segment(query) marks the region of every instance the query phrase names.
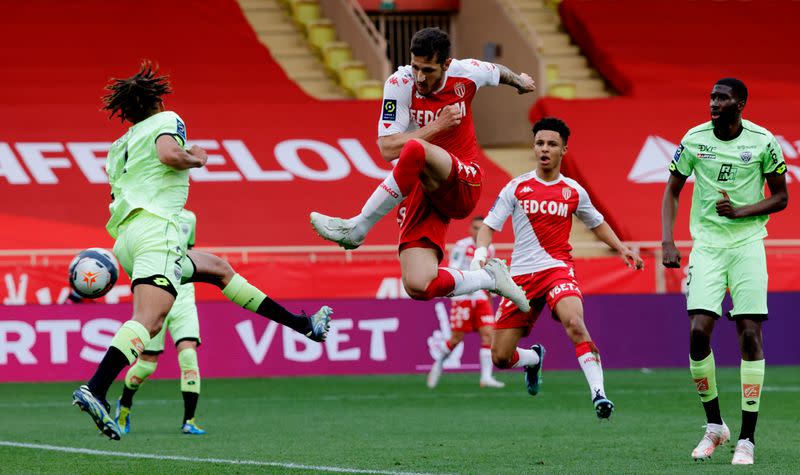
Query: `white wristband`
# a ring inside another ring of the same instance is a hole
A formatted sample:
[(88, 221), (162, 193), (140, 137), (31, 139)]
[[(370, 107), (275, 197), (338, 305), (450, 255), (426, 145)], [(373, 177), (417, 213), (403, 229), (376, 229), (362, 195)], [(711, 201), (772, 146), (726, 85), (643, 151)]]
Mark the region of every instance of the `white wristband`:
[(480, 247), (475, 249), (474, 254), (473, 260), (471, 262), (470, 266), (470, 270), (477, 270), (481, 268), (481, 263), (486, 261), (488, 254), (488, 249), (485, 247)]

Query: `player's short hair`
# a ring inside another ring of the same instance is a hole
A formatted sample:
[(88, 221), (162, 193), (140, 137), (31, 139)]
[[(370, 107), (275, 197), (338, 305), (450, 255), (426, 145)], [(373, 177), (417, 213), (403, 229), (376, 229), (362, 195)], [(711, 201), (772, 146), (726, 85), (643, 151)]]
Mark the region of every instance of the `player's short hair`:
[(547, 130), (557, 132), (561, 137), (564, 145), (566, 146), (570, 135), (570, 130), (564, 121), (555, 117), (545, 117), (538, 120), (534, 125), (532, 129), (534, 137), (538, 131)]
[(441, 65), (450, 57), (451, 51), (451, 43), (448, 34), (439, 28), (429, 27), (416, 32), (412, 38), (410, 49), (411, 53), (417, 56), (433, 59)]
[(109, 93), (102, 97), (103, 109), (110, 112), (109, 119), (118, 116), (122, 122), (126, 120), (134, 123), (142, 121), (151, 115), (153, 110), (162, 102), (162, 96), (172, 92), (167, 76), (158, 76), (158, 67), (148, 60), (143, 60), (138, 73), (126, 79), (112, 78), (109, 84), (105, 88)]
[(743, 81), (736, 78), (728, 77), (718, 80), (714, 85), (722, 85), (730, 87), (734, 96), (741, 101), (746, 102), (748, 97), (748, 91), (746, 86)]

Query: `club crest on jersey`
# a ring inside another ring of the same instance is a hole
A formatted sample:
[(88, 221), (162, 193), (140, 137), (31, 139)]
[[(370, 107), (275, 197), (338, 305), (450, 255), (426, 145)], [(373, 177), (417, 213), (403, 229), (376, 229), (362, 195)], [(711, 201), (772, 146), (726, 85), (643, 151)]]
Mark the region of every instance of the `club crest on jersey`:
[(572, 191), (572, 189), (567, 187), (563, 187), (565, 188), (562, 188), (562, 195), (565, 200), (567, 200), (571, 197)]
[(752, 158), (752, 152), (748, 151), (742, 151), (740, 155), (741, 160), (745, 163), (748, 163)]
[(457, 96), (461, 98), (463, 98), (465, 94), (466, 90), (466, 85), (462, 82), (458, 82), (454, 87), (454, 91)]

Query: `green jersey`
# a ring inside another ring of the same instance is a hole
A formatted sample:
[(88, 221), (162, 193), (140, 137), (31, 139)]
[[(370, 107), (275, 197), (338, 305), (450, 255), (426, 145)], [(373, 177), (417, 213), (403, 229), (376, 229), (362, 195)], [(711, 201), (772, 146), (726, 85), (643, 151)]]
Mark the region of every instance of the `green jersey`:
[(716, 213), (716, 202), (724, 196), (719, 191), (726, 191), (734, 207), (753, 204), (764, 199), (765, 176), (786, 173), (786, 167), (781, 149), (776, 139), (768, 130), (749, 121), (742, 120), (743, 130), (737, 138), (727, 141), (720, 140), (715, 135), (710, 121), (689, 130), (683, 138), (669, 167), (671, 173), (685, 178), (695, 173), (695, 180), (690, 219), (690, 231), (695, 244), (710, 247), (733, 247), (766, 237), (767, 215), (732, 219), (720, 216)]
[(118, 234), (118, 227), (130, 213), (137, 209), (144, 209), (153, 214), (168, 219), (173, 219), (183, 208), (188, 197), (189, 177), (189, 170), (177, 170), (162, 163), (157, 156), (156, 141), (162, 135), (172, 135), (183, 148), (186, 143), (186, 128), (180, 117), (174, 112), (166, 111), (154, 115), (130, 127), (127, 133), (111, 145), (106, 162), (106, 168), (112, 190), (112, 201), (109, 207), (111, 217), (106, 226), (110, 235), (116, 239)]

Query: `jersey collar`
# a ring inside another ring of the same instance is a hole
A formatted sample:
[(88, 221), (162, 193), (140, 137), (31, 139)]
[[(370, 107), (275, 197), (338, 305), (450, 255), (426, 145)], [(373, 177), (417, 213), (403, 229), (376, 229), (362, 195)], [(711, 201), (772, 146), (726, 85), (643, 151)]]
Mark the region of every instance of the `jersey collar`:
[(546, 185), (547, 186), (551, 186), (561, 182), (563, 179), (563, 175), (559, 173), (559, 174), (558, 178), (552, 181), (546, 181), (540, 178), (536, 170), (534, 170), (533, 173), (535, 179), (542, 184)]

